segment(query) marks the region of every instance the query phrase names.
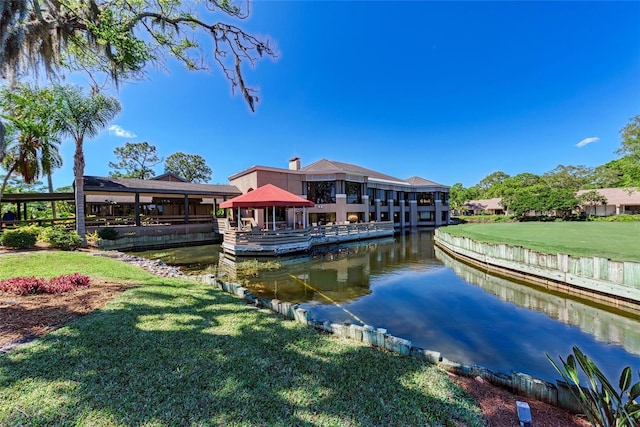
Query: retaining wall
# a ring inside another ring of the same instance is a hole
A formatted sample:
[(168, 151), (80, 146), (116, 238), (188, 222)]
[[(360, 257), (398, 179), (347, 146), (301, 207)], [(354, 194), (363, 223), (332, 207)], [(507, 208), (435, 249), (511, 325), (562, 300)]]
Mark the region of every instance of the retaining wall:
[(388, 334), (386, 329), (378, 328), (368, 325), (359, 325), (348, 323), (341, 324), (313, 319), (308, 311), (295, 304), (275, 299), (259, 298), (244, 287), (236, 283), (222, 281), (211, 275), (193, 276), (198, 281), (210, 284), (222, 290), (237, 296), (258, 307), (266, 308), (283, 316), (288, 319), (299, 322), (315, 329), (384, 349), (410, 357), (414, 357), (425, 362), (436, 365), (449, 372), (468, 377), (479, 377), (495, 385), (509, 390), (522, 396), (545, 402), (576, 413), (582, 412), (580, 406), (571, 391), (571, 386), (563, 382), (559, 381), (555, 384), (533, 377), (527, 374), (513, 371), (509, 374), (494, 372), (482, 366), (461, 364), (442, 357), (439, 352), (416, 347), (408, 340)]
[(219, 235), (213, 232), (211, 224), (202, 225), (194, 224), (183, 225), (163, 226), (155, 227), (151, 226), (147, 227), (117, 227), (118, 234), (118, 238), (114, 240), (108, 240), (100, 239), (98, 243), (100, 249), (110, 250), (149, 249), (193, 245), (199, 245), (209, 243), (219, 242)]
[(546, 254), (518, 246), (478, 242), (466, 237), (452, 236), (442, 229), (436, 229), (434, 233), (434, 243), (447, 251), (474, 261), (491, 270), (495, 270), (513, 277), (552, 287), (558, 290), (600, 301), (610, 305), (637, 310), (640, 306), (640, 263), (632, 262), (620, 262), (598, 257), (575, 257), (565, 254)]

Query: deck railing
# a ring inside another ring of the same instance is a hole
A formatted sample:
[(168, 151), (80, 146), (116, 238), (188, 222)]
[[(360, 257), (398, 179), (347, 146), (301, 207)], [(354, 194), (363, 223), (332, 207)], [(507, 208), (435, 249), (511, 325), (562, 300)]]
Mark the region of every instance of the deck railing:
[(301, 229), (259, 230), (255, 229), (247, 231), (239, 231), (235, 229), (227, 229), (224, 233), (224, 241), (226, 245), (241, 246), (263, 246), (284, 245), (309, 241), (320, 241), (333, 238), (333, 237), (346, 238), (351, 237), (355, 239), (359, 236), (365, 237), (370, 234), (383, 231), (388, 231), (393, 232), (395, 225), (391, 222), (374, 222), (370, 223), (362, 223), (331, 225), (319, 225)]
[[(105, 216), (103, 217), (87, 217), (85, 221), (87, 226), (116, 226), (135, 225), (135, 216)], [(184, 215), (171, 215), (151, 216), (141, 215), (140, 222), (142, 226), (159, 225), (164, 225), (185, 224), (185, 219)], [(210, 215), (189, 215), (188, 220), (189, 223), (212, 223), (214, 218)]]

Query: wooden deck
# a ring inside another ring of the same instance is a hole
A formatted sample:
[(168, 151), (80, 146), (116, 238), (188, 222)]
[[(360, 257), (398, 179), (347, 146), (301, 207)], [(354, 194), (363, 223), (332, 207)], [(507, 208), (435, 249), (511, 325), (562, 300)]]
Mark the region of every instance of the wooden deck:
[(233, 229), (225, 229), (222, 247), (225, 253), (235, 256), (275, 256), (308, 251), (314, 246), (359, 240), (394, 236), (394, 224), (390, 222), (373, 222), (369, 223), (341, 224), (337, 225), (314, 226), (303, 229), (267, 230), (258, 230), (240, 231)]

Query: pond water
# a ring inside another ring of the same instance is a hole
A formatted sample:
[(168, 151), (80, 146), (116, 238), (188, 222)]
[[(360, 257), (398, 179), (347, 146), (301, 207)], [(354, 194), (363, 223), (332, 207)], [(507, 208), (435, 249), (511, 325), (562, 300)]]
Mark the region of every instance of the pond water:
[(387, 329), (389, 333), (412, 341), (414, 346), (441, 352), (443, 357), (460, 363), (481, 365), (498, 372), (518, 371), (551, 381), (560, 378), (544, 354), (557, 361), (559, 356), (565, 358), (576, 344), (616, 383), (623, 366), (631, 366), (635, 376), (640, 368), (640, 316), (609, 308), (489, 274), (454, 260), (434, 246), (432, 232), (422, 231), (387, 239), (325, 248), (309, 256), (278, 259), (283, 268), (271, 271), (262, 271), (255, 277), (236, 277), (237, 263), (220, 256), (220, 245), (212, 245), (143, 252), (135, 255), (164, 260), (168, 264), (179, 266), (188, 273), (222, 273), (241, 282), (256, 295), (297, 303), (309, 310), (315, 319), (364, 324)]

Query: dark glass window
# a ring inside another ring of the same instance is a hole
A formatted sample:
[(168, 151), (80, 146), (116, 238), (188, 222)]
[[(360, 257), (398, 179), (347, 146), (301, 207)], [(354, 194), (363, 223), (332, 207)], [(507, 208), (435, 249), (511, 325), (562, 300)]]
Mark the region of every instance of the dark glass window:
[(427, 212), (421, 211), (423, 212), (419, 212), (419, 220), (422, 221), (433, 221), (435, 220), (435, 216), (433, 211), (429, 211)]
[(362, 184), (360, 183), (346, 181), (345, 186), (345, 190), (347, 198), (347, 204), (362, 204)]
[(373, 188), (368, 188), (369, 202), (371, 206), (374, 206), (375, 204), (376, 194), (376, 190)]
[(336, 194), (334, 181), (319, 181), (317, 182), (307, 182), (307, 199), (312, 201), (317, 204), (321, 204), (334, 203), (336, 202), (335, 194)]
[(418, 200), (417, 204), (419, 205), (417, 206), (430, 206), (434, 204), (434, 193), (432, 192), (421, 192), (417, 194)]

